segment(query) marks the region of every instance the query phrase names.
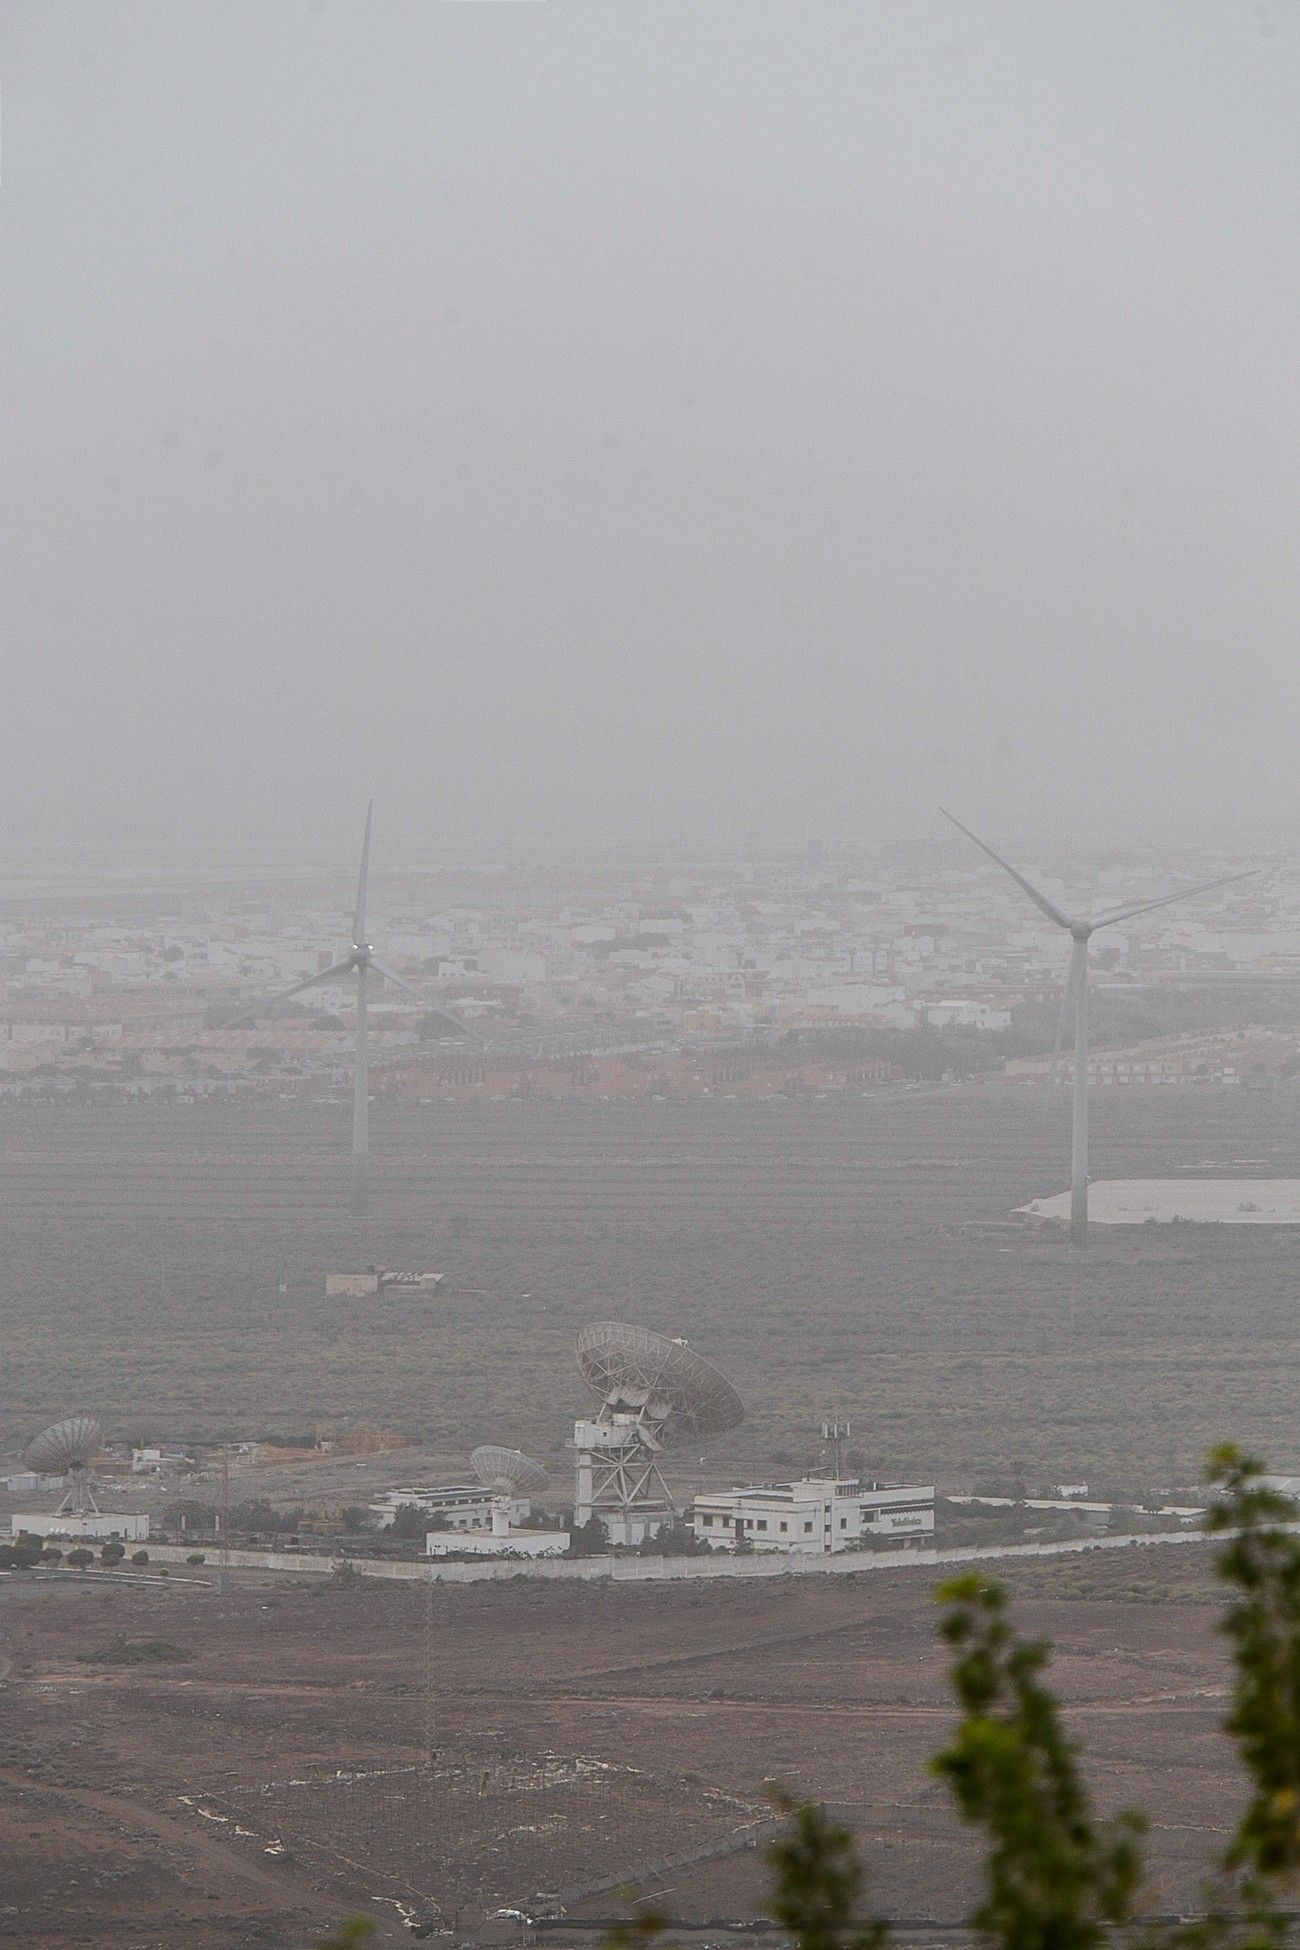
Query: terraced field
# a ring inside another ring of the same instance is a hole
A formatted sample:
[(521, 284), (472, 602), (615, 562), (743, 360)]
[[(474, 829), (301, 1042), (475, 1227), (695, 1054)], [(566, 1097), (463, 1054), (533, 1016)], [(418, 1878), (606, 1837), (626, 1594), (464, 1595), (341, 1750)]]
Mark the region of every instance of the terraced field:
[[(1138, 1486), (1190, 1479), (1211, 1436), (1238, 1435), (1298, 1468), (1297, 1236), (1285, 1230), (1159, 1228), (1098, 1235), (1085, 1257), (1011, 1219), (1014, 1206), (1060, 1187), (1065, 1109), (1031, 1092), (972, 1089), (889, 1092), (842, 1101), (450, 1107), (380, 1102), (373, 1111), (375, 1213), (364, 1225), (345, 1217), (347, 1108), (287, 1101), (238, 1107), (6, 1108), (0, 1113), (0, 1282), (4, 1359), (0, 1443), (15, 1443), (52, 1414), (85, 1405), (117, 1426), (145, 1415), (169, 1435), (251, 1435), (355, 1418), (411, 1431), (450, 1454), (488, 1436), (525, 1444), (563, 1466), (566, 1425), (581, 1402), (571, 1343), (584, 1320), (613, 1314), (686, 1334), (730, 1371), (750, 1406), (746, 1425), (709, 1457), (711, 1475), (811, 1460), (826, 1410), (851, 1411), (868, 1467), (920, 1471), (952, 1484), (1012, 1475)], [(1296, 1172), (1297, 1095), (1197, 1092), (1099, 1093), (1093, 1112), (1097, 1176)], [(450, 1295), (326, 1302), (325, 1271), (372, 1261), (448, 1272)]]

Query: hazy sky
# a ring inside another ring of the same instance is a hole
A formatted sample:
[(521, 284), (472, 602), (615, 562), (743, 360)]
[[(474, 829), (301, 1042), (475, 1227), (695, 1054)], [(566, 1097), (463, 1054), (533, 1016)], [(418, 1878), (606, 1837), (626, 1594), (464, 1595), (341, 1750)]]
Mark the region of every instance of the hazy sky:
[(367, 792), (379, 797), (376, 845), (639, 845), (926, 832), (936, 795), (994, 831), (1171, 833), (1300, 816), (1296, 733), (1300, 712), (1300, 7), (1274, 4), (707, 0), (480, 0), (10, 0), (3, 16), (3, 816), (9, 849), (166, 846), (197, 860), (351, 848)]

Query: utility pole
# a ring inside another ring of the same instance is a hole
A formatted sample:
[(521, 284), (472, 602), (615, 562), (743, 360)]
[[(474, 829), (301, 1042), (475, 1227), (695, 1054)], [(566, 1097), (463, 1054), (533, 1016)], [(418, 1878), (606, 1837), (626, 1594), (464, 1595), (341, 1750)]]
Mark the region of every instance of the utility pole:
[(426, 1568), (427, 1574), (424, 1598), (424, 1663), (423, 1680), (424, 1736), (425, 1758), (431, 1790), (435, 1774), (437, 1750), (434, 1631), (435, 1617), (433, 1568), (430, 1563)]
[(229, 1444), (222, 1444), (221, 1455), (221, 1501), (219, 1517), (220, 1529), (220, 1547), (216, 1586), (219, 1595), (226, 1595), (230, 1588), (229, 1545)]

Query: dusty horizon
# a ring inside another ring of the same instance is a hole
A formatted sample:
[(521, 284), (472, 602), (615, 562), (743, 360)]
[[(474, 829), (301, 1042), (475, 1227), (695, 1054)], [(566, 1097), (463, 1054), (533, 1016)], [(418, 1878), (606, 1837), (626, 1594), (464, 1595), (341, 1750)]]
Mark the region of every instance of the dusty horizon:
[(983, 830), (1066, 845), (1242, 843), (1300, 818), (1290, 733), (1300, 704), (1295, 224), (1300, 140), (1300, 19), (1267, 6), (1029, 7), (720, 4), (704, 13), (576, 5), (429, 8), (400, 4), (20, 5), (4, 18), (5, 573), (10, 656), (1, 798), (11, 861), (164, 859), (177, 866), (348, 856), (365, 797), (377, 795), (389, 851), (687, 854), (926, 840), (941, 796)]

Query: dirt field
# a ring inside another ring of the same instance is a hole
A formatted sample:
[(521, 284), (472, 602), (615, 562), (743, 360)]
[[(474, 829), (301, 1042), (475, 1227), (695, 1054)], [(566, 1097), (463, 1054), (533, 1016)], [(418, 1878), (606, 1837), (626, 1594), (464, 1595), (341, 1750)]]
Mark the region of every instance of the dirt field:
[[(242, 1436), (357, 1417), (412, 1431), (449, 1456), (489, 1437), (534, 1449), (567, 1480), (566, 1425), (583, 1400), (571, 1353), (577, 1327), (594, 1316), (626, 1316), (689, 1336), (730, 1371), (749, 1403), (746, 1425), (708, 1458), (717, 1478), (816, 1458), (815, 1429), (828, 1409), (852, 1412), (865, 1466), (963, 1484), (1012, 1474), (1125, 1488), (1194, 1480), (1208, 1439), (1243, 1437), (1288, 1469), (1300, 1467), (1293, 1416), (1300, 1370), (1296, 1234), (1263, 1228), (1099, 1230), (1086, 1258), (1010, 1218), (1014, 1208), (1061, 1185), (1065, 1107), (1036, 1092), (992, 1088), (888, 1093), (845, 1101), (550, 1106), (502, 1103), (471, 1110), (381, 1102), (373, 1112), (375, 1217), (362, 1227), (340, 1216), (347, 1175), (347, 1107), (289, 1102), (246, 1107), (4, 1108), (0, 1115), (1, 1305), (6, 1326), (0, 1442), (16, 1443), (51, 1417), (83, 1405), (118, 1427), (144, 1410), (164, 1434)], [(1297, 1172), (1296, 1093), (1096, 1092), (1093, 1165), (1099, 1176)], [(325, 1301), (325, 1271), (369, 1261), (449, 1272), (451, 1297)]]
[[(222, 1599), (207, 1589), (131, 1586), (126, 1578), (0, 1580), (0, 1938), (47, 1944), (301, 1945), (337, 1916), (364, 1906), (397, 1936), (405, 1913), (476, 1937), (483, 1912), (555, 1894), (569, 1914), (609, 1914), (626, 1898), (595, 1883), (634, 1884), (644, 1866), (738, 1838), (762, 1811), (769, 1777), (828, 1799), (861, 1833), (879, 1909), (897, 1916), (957, 1919), (970, 1899), (969, 1851), (924, 1763), (951, 1723), (928, 1574), (882, 1580), (690, 1590), (502, 1586), (433, 1591), (246, 1588)], [(1057, 1640), (1057, 1673), (1103, 1804), (1154, 1806), (1152, 1907), (1194, 1902), (1203, 1854), (1221, 1840), (1237, 1798), (1219, 1733), (1226, 1679), (1205, 1555), (1153, 1549), (1135, 1563), (1111, 1556), (1017, 1573), (1023, 1622)], [(761, 1863), (744, 1849), (641, 1879), (685, 1917), (752, 1916), (761, 1902)], [(121, 1635), (161, 1637), (191, 1657), (133, 1667), (80, 1662)], [(430, 1738), (437, 1764), (418, 1784)]]

